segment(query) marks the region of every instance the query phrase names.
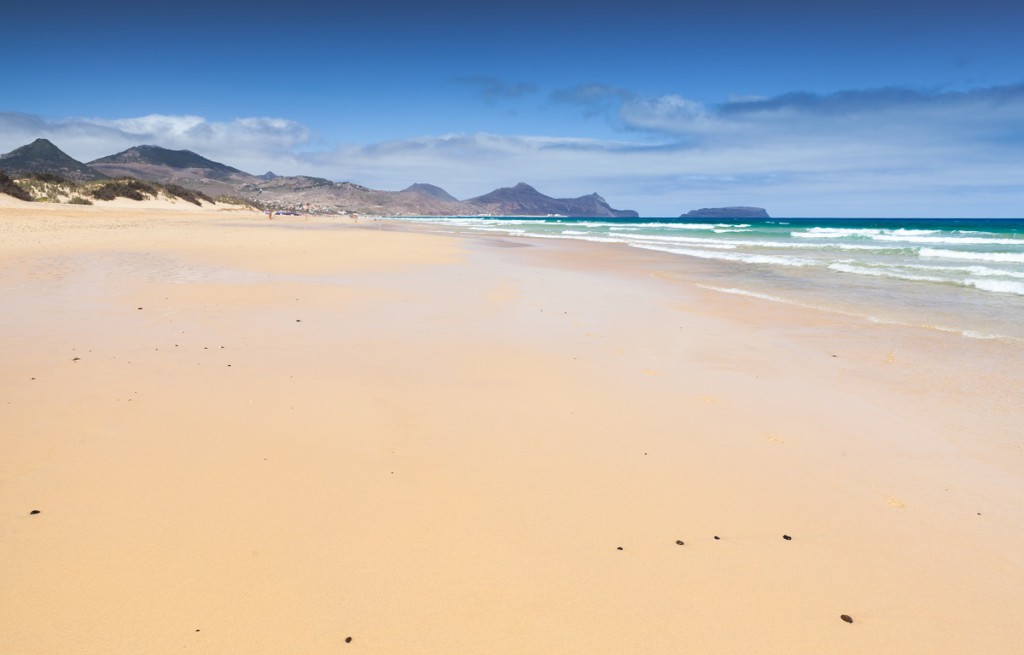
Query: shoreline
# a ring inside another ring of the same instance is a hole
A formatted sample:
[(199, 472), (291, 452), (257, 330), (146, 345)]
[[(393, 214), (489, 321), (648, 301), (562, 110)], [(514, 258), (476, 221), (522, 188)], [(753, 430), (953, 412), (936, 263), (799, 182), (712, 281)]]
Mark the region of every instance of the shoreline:
[(252, 219), (207, 211), (146, 213), (146, 217), (41, 210), (45, 225), (0, 207), (0, 299), (6, 315), (0, 383), (6, 462), (0, 469), (0, 576), (3, 580), (0, 650), (22, 653), (77, 652), (335, 652), (348, 636), (370, 652), (836, 652), (1012, 651), (1019, 635), (1014, 612), (1024, 600), (1024, 454), (1020, 438), (1019, 347), (863, 321), (699, 288), (703, 268), (662, 253), (584, 242), (529, 242), (506, 236), (428, 234), (418, 225), (353, 225), (337, 230), (293, 230), (307, 221)]

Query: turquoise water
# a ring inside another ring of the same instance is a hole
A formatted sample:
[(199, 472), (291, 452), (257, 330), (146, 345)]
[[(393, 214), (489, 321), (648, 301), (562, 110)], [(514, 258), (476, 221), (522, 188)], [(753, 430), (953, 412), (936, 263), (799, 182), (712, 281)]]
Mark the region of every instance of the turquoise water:
[(453, 231), (497, 234), (533, 239), (568, 239), (600, 242), (663, 252), (694, 262), (702, 262), (703, 286), (725, 293), (744, 294), (770, 301), (790, 303), (861, 316), (872, 321), (898, 323), (957, 332), (969, 337), (1024, 340), (1024, 219), (779, 219), (736, 221), (640, 218), (603, 220), (560, 218), (486, 217), (414, 218)]

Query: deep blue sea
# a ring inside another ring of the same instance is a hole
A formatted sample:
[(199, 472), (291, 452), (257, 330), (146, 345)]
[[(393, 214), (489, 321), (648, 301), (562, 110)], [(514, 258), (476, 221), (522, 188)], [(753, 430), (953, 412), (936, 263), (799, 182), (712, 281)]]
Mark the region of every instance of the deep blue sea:
[(490, 233), (532, 239), (566, 239), (601, 242), (662, 252), (705, 263), (705, 287), (719, 291), (855, 315), (877, 322), (889, 322), (960, 333), (966, 337), (1002, 339), (1024, 343), (1024, 219), (773, 219), (738, 221), (644, 218), (596, 220), (592, 219), (499, 217), (412, 218), (458, 232)]

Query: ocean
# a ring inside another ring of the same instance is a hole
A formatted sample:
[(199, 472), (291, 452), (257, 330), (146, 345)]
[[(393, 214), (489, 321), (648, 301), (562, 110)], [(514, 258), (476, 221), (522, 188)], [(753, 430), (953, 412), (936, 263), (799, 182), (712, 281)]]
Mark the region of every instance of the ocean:
[(565, 239), (601, 242), (667, 253), (703, 263), (701, 285), (710, 290), (858, 316), (873, 322), (900, 324), (958, 333), (969, 338), (1006, 340), (1024, 345), (1024, 219), (773, 219), (738, 221), (648, 218), (595, 220), (554, 217), (454, 217), (410, 219), (446, 231), (498, 234), (533, 239)]

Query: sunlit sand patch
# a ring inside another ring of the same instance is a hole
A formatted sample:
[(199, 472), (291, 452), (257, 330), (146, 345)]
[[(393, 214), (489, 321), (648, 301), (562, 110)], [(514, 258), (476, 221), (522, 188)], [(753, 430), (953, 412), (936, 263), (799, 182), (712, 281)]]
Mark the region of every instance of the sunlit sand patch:
[(492, 288), (487, 295), (487, 300), (491, 303), (497, 305), (502, 305), (510, 303), (520, 299), (522, 295), (521, 290), (517, 285), (510, 283), (503, 283)]

